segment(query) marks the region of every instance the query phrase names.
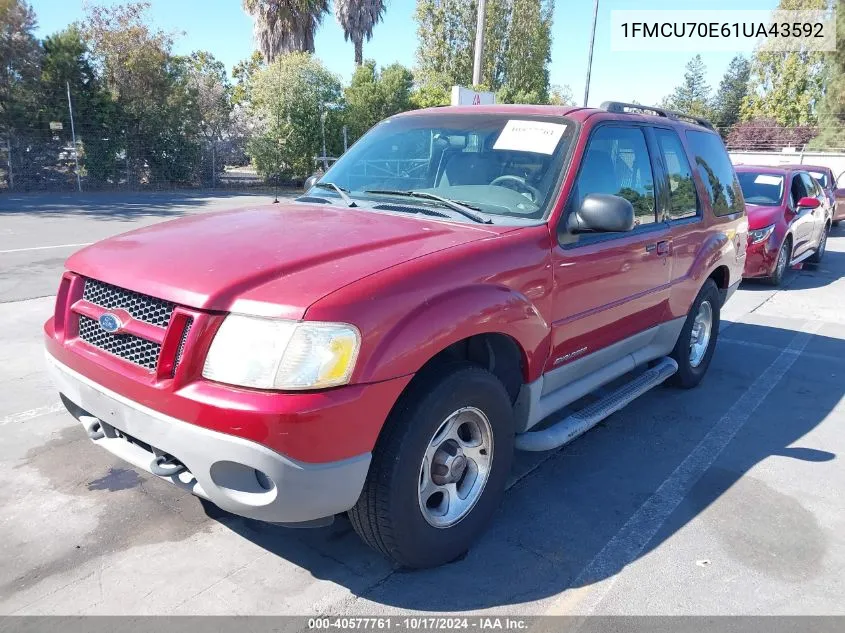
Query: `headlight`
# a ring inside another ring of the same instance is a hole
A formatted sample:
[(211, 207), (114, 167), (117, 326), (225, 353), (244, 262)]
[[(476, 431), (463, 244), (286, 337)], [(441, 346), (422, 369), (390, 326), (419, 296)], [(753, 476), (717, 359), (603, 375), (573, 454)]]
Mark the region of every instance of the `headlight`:
[(761, 242), (769, 238), (773, 231), (774, 231), (775, 225), (773, 224), (764, 228), (753, 230), (749, 232), (749, 241), (753, 244)]
[(319, 389), (346, 384), (351, 376), (360, 346), (360, 334), (355, 326), (338, 323), (304, 322), (268, 319), (231, 314), (227, 316), (215, 336), (206, 358), (202, 374), (207, 379), (230, 384), (263, 389), (294, 390)]

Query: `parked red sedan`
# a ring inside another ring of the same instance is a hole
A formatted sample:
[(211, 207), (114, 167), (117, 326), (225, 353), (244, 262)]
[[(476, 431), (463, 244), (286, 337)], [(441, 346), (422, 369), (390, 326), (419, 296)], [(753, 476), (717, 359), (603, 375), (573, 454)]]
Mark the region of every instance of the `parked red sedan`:
[(749, 236), (744, 274), (744, 278), (764, 278), (774, 285), (779, 285), (788, 266), (807, 260), (816, 263), (821, 261), (825, 251), (827, 237), (831, 224), (829, 208), (825, 195), (816, 181), (808, 172), (789, 167), (778, 167), (742, 165), (735, 167), (746, 204), (749, 224)]
[[(837, 221), (835, 217), (836, 211), (836, 179), (832, 171), (829, 167), (817, 165), (797, 164), (789, 164), (781, 166), (796, 170), (807, 171), (820, 186), (824, 192), (829, 205), (830, 215), (835, 224)], [(841, 215), (845, 215), (845, 209), (842, 209)], [(839, 217), (840, 220), (845, 218)]]

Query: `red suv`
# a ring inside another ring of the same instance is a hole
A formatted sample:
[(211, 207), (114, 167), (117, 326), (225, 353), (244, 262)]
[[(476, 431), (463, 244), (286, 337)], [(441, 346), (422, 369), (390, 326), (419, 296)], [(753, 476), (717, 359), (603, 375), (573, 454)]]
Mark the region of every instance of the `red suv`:
[[(700, 382), (715, 350), (721, 306), (741, 281), (748, 232), (743, 199), (722, 140), (707, 122), (665, 111), (609, 102), (600, 109), (528, 106), (484, 106), (428, 109), (395, 116), (373, 127), (296, 203), (194, 216), (147, 227), (93, 245), (70, 257), (45, 334), (49, 362), (63, 400), (95, 443), (135, 465), (239, 515), (276, 523), (320, 524), (345, 511), (363, 540), (404, 566), (424, 568), (461, 556), (487, 524), (502, 498), (514, 448), (544, 451), (566, 443), (638, 395), (669, 378), (683, 388)], [(549, 421), (550, 415), (624, 375), (626, 382), (602, 400)]]
[(774, 285), (779, 285), (788, 266), (807, 260), (813, 263), (820, 262), (825, 253), (827, 237), (831, 227), (831, 212), (826, 196), (819, 184), (808, 172), (790, 167), (778, 167), (739, 165), (736, 169), (747, 207), (749, 228), (749, 242), (744, 274), (745, 278), (764, 278)]

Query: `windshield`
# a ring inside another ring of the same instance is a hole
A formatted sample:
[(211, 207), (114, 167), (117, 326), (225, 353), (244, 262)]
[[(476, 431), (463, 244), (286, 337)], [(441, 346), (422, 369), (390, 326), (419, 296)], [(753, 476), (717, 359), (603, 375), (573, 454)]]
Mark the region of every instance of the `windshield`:
[(783, 194), (784, 182), (784, 177), (780, 175), (763, 173), (747, 172), (739, 172), (737, 175), (743, 195), (746, 203), (750, 204), (766, 206), (776, 206), (781, 204)]
[(827, 176), (824, 172), (814, 171), (809, 171), (810, 175), (820, 184), (822, 188), (828, 188), (828, 180)]
[[(379, 208), (392, 195), (397, 199), (402, 191), (421, 195), (401, 195), (401, 204), (436, 208), (450, 218), (466, 221), (466, 217), (452, 212), (438, 197), (484, 213), (486, 217), (536, 219), (543, 217), (551, 205), (576, 126), (572, 121), (559, 117), (530, 117), (514, 114), (439, 113), (388, 119), (375, 126), (330, 168), (320, 181), (342, 187), (359, 207)], [(318, 197), (339, 197), (325, 187), (309, 192)]]

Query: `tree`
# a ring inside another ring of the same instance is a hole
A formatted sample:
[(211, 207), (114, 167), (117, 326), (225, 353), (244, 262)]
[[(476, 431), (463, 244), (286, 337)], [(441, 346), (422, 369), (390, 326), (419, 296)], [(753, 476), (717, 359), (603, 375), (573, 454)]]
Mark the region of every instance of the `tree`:
[(41, 53), (41, 48), (34, 34), (36, 20), (34, 12), (30, 6), (22, 0), (0, 0), (0, 132), (27, 125), (28, 115), (36, 107), (36, 92)]
[[(783, 52), (769, 51), (764, 47), (758, 49), (753, 56), (751, 68), (751, 85), (742, 107), (742, 120), (770, 118), (785, 126), (815, 125), (817, 121), (817, 108), (823, 93), (825, 62), (825, 53), (806, 50)], [(778, 10), (826, 9), (827, 0), (780, 0)]]
[(550, 86), (548, 103), (551, 105), (568, 106), (575, 106), (575, 101), (571, 87), (568, 84), (563, 86), (557, 85)]
[(687, 64), (683, 83), (675, 88), (672, 94), (663, 100), (662, 106), (666, 108), (694, 116), (712, 118), (712, 110), (710, 102), (710, 88), (706, 80), (706, 68), (700, 55), (696, 54)]
[(727, 130), (739, 121), (743, 102), (748, 93), (751, 66), (749, 61), (739, 54), (732, 59), (725, 74), (722, 79), (717, 93), (714, 100), (714, 124), (726, 133)]
[[(545, 103), (548, 98), (548, 64), (550, 55), (553, 0), (499, 0), (486, 3), (485, 28), (485, 46), (482, 58), (482, 81), (478, 88), (499, 92), (496, 98), (509, 102)], [(418, 39), (416, 75), (420, 86), (426, 89), (417, 96), (433, 96), (435, 101), (453, 85), (470, 85), (472, 80), (473, 55), (477, 20), (477, 0), (418, 0), (415, 15)]]
[(820, 148), (845, 148), (845, 0), (838, 0), (836, 16), (836, 51), (827, 54), (827, 70), (823, 96), (821, 100), (818, 112), (818, 116), (820, 131), (818, 137), (813, 141), (812, 146)]
[(507, 50), (505, 56), (504, 84), (500, 92), (504, 103), (544, 103), (548, 102), (549, 79), (548, 64), (551, 58), (551, 32), (554, 4), (554, 0), (513, 0)]
[(263, 56), (260, 51), (254, 51), (250, 57), (239, 62), (233, 67), (232, 73), (232, 77), (235, 83), (232, 89), (232, 101), (234, 105), (249, 103), (251, 96), (251, 88), (253, 79), (259, 70), (265, 67)]
[(365, 37), (368, 42), (371, 38), (374, 26), (381, 21), (386, 8), (384, 0), (335, 0), (335, 13), (338, 23), (342, 26), (346, 40), (353, 42), (354, 48), (355, 64), (360, 67), (363, 62), (363, 41)]
[(314, 39), (316, 31), (328, 9), (328, 0), (243, 0), (243, 6), (254, 19), (254, 31), (258, 46), (267, 64), (272, 63), (278, 55), (293, 52), (314, 52)]
[(130, 4), (107, 7), (95, 6), (88, 9), (82, 31), (90, 44), (96, 68), (120, 110), (123, 134), (127, 177), (130, 181), (144, 183), (193, 181), (198, 177), (201, 164), (200, 126), (202, 117), (190, 85), (190, 59), (171, 55), (172, 38), (168, 33), (153, 29), (145, 22), (149, 3), (135, 2)]
[(387, 117), (411, 109), (411, 90), (413, 83), (413, 75), (409, 70), (399, 64), (392, 64), (377, 72), (375, 62), (370, 59), (356, 69), (348, 86), (344, 92), (347, 110), (346, 117), (350, 141), (354, 141), (375, 124)]
[(302, 178), (314, 169), (314, 157), (322, 154), (321, 115), (326, 114), (326, 136), (329, 153), (342, 151), (340, 128), (343, 118), (328, 105), (337, 103), (341, 97), (341, 84), (339, 78), (331, 73), (316, 59), (306, 53), (291, 53), (277, 57), (276, 61), (256, 73), (252, 92), (252, 106), (258, 121), (258, 128), (248, 143), (248, 151), (259, 174), (264, 177), (283, 178)]

